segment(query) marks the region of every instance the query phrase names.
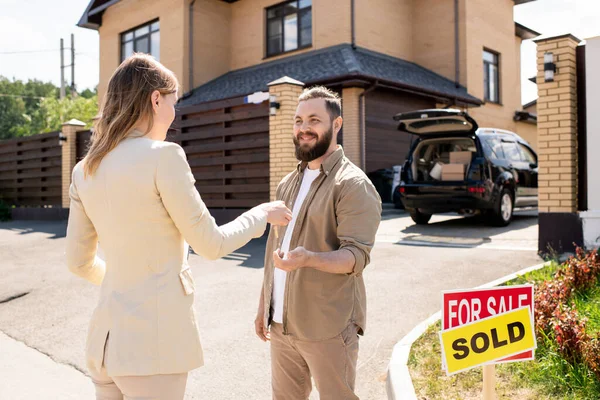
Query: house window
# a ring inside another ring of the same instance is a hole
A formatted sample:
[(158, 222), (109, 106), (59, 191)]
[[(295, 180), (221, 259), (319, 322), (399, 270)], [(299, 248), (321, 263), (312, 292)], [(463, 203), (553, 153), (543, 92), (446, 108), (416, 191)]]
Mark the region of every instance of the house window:
[(484, 50), (483, 53), (484, 81), (484, 100), (495, 103), (500, 103), (499, 94), (499, 54), (490, 51)]
[(151, 54), (156, 60), (160, 60), (160, 40), (159, 21), (155, 21), (141, 26), (121, 34), (121, 62), (136, 52)]
[(267, 19), (267, 56), (271, 56), (299, 49), (308, 47), (312, 45), (312, 0), (295, 0), (285, 2), (266, 9)]

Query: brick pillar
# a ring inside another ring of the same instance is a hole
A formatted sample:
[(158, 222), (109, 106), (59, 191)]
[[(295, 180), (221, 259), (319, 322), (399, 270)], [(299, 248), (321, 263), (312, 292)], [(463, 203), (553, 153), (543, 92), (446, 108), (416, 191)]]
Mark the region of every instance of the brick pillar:
[(294, 117), (298, 103), (298, 98), (302, 92), (304, 87), (303, 83), (286, 76), (268, 84), (270, 96), (274, 102), (279, 103), (280, 108), (275, 110), (275, 115), (270, 115), (269, 122), (269, 155), (270, 177), (270, 199), (274, 201), (277, 187), (282, 178), (294, 170), (298, 162), (295, 156), (295, 148), (293, 142), (293, 129)]
[(355, 164), (364, 170), (365, 166), (364, 153), (365, 145), (365, 138), (362, 134), (363, 130), (361, 125), (364, 123), (364, 107), (362, 107), (359, 98), (360, 94), (364, 92), (364, 88), (342, 88), (342, 94), (343, 134), (343, 142), (344, 152), (347, 158)]
[[(538, 95), (537, 105), (538, 121), (537, 130), (538, 134), (539, 210), (540, 214), (539, 225), (539, 251), (548, 252), (549, 248), (559, 252), (572, 250), (572, 242), (580, 242), (581, 223), (577, 214), (577, 117), (576, 50), (579, 40), (571, 35), (560, 36), (536, 40), (537, 48), (537, 61), (538, 71), (537, 75)], [(556, 70), (553, 82), (545, 82), (544, 73), (544, 55), (547, 51), (553, 53)]]
[(62, 152), (62, 208), (68, 208), (70, 203), (69, 196), (69, 189), (71, 182), (71, 174), (76, 162), (76, 148), (77, 132), (84, 129), (85, 123), (75, 119), (72, 119), (62, 125), (61, 138), (65, 138), (61, 140)]

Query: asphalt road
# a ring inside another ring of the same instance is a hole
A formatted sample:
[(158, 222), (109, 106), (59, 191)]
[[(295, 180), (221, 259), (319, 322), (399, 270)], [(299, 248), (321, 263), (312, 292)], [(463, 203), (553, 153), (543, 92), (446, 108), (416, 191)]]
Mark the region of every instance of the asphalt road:
[[(368, 299), (368, 323), (366, 335), (360, 342), (357, 385), (357, 393), (361, 399), (384, 399), (386, 370), (393, 347), (409, 330), (440, 309), (440, 294), (442, 290), (474, 287), (542, 261), (536, 254), (537, 236), (537, 218), (534, 212), (521, 213), (509, 228), (489, 228), (477, 220), (448, 216), (435, 216), (427, 227), (415, 226), (406, 214), (387, 208), (365, 277)], [(66, 223), (19, 221), (0, 224), (0, 331), (48, 355), (57, 362), (85, 371), (84, 347), (87, 325), (99, 293), (98, 288), (70, 274), (63, 263)], [(196, 301), (206, 365), (190, 374), (186, 399), (270, 399), (270, 367), (268, 346), (255, 337), (253, 325), (263, 272), (264, 240), (258, 239), (226, 258), (211, 263), (193, 254), (190, 259), (197, 285)], [(310, 399), (318, 399), (318, 394), (314, 391)], [(16, 296), (22, 296), (6, 302), (2, 301)]]

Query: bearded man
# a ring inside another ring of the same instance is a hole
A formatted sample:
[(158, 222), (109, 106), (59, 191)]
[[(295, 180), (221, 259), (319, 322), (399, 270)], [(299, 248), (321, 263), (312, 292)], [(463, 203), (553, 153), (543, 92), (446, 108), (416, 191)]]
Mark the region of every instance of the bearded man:
[(293, 212), (293, 219), (284, 230), (272, 226), (267, 243), (263, 283), (255, 325), (257, 335), (265, 342), (270, 340), (273, 400), (307, 400), (312, 389), (311, 376), (322, 399), (358, 399), (354, 392), (359, 344), (359, 336), (364, 334), (366, 327), (366, 295), (362, 273), (370, 260), (370, 254), (381, 218), (381, 199), (365, 173), (345, 157), (342, 147), (337, 144), (337, 136), (342, 127), (341, 100), (337, 94), (324, 87), (312, 87), (300, 95), (293, 126), (293, 140), (299, 162), (296, 169), (282, 179), (277, 189), (276, 199), (284, 201)]

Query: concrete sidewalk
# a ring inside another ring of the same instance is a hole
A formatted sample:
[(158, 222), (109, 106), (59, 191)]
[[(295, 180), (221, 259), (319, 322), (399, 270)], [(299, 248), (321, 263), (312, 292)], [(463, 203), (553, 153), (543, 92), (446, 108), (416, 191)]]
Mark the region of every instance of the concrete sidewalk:
[(51, 358), (0, 332), (0, 399), (23, 400), (58, 399), (62, 400), (89, 399), (95, 398), (94, 386), (89, 378), (72, 367), (54, 362)]

